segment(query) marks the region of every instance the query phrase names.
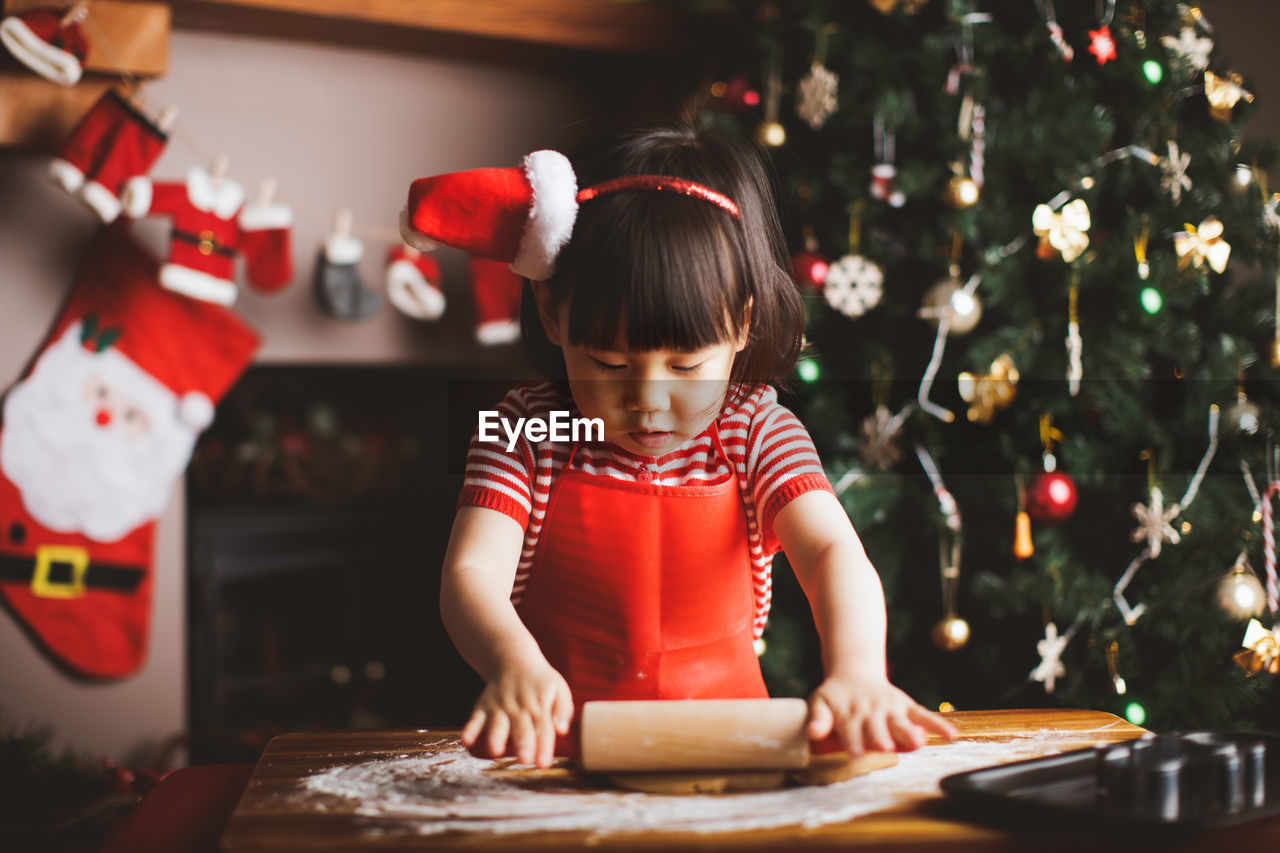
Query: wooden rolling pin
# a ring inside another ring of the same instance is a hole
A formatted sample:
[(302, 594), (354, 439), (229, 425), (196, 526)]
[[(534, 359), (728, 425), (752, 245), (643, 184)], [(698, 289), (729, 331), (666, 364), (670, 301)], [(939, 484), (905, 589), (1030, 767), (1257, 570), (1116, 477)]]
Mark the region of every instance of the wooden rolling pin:
[(622, 701), (588, 701), (581, 711), (579, 764), (590, 772), (716, 771), (723, 770), (787, 770), (805, 768), (810, 764), (810, 744), (806, 733), (807, 703), (799, 698), (762, 699)]

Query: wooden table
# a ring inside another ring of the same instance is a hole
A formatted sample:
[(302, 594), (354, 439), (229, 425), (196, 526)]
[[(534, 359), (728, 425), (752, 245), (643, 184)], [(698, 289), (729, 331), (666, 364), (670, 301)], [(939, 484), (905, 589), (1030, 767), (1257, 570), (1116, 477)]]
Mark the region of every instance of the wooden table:
[[(230, 853), (264, 853), (268, 851), (389, 850), (489, 851), (598, 849), (612, 851), (671, 850), (891, 850), (895, 852), (922, 850), (1086, 851), (1125, 850), (1262, 851), (1280, 849), (1280, 818), (1188, 836), (1185, 832), (1158, 835), (1023, 825), (1012, 830), (971, 822), (940, 791), (904, 793), (890, 807), (847, 820), (815, 826), (771, 826), (744, 831), (708, 832), (651, 828), (640, 831), (549, 831), (497, 834), (487, 831), (435, 832), (431, 820), (410, 819), (401, 814), (368, 813), (367, 803), (308, 790), (307, 778), (369, 767), (369, 763), (423, 759), (448, 765), (444, 752), (457, 753), (456, 729), (287, 734), (269, 743), (223, 837), (223, 848)], [(953, 754), (959, 747), (999, 755), (1002, 743), (1010, 747), (1007, 761), (1137, 737), (1145, 730), (1102, 712), (1063, 710), (953, 712), (947, 716), (960, 730), (961, 740), (948, 746), (933, 738), (919, 753), (919, 761)], [(564, 796), (607, 802), (612, 794), (591, 793), (591, 783), (564, 767), (549, 771)], [(431, 795), (425, 782), (422, 796), (448, 798), (449, 787), (437, 784)], [(885, 789), (891, 777), (872, 775), (862, 781)], [(531, 774), (539, 771), (505, 769), (485, 764), (486, 772)], [(789, 796), (798, 797), (820, 789), (791, 789)], [(551, 796), (534, 792), (523, 797)]]

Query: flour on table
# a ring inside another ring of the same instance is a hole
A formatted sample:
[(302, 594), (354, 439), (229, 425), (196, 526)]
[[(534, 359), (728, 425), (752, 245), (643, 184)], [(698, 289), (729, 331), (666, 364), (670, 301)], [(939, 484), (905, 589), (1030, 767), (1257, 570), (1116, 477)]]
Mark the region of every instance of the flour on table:
[(792, 825), (809, 827), (844, 821), (921, 797), (939, 794), (939, 779), (951, 774), (1080, 747), (1105, 729), (1087, 732), (1044, 731), (1008, 738), (1001, 742), (962, 740), (901, 754), (899, 765), (831, 785), (734, 794), (673, 796), (584, 788), (581, 782), (563, 776), (491, 772), (501, 763), (472, 757), (454, 741), (431, 754), (389, 756), (328, 769), (304, 780), (305, 805), (319, 812), (343, 812), (370, 818), (370, 831), (431, 835), (444, 833), (493, 834), (569, 831), (603, 834), (668, 831), (716, 833)]

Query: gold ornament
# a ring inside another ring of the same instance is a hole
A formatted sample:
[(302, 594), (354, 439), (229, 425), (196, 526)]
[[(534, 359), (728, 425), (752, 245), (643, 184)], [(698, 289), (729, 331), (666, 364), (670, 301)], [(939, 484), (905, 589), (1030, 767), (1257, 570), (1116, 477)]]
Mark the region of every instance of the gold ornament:
[(1055, 250), (1068, 263), (1074, 261), (1087, 248), (1089, 241), (1087, 233), (1092, 223), (1086, 202), (1081, 199), (1075, 199), (1064, 206), (1060, 212), (1055, 212), (1047, 205), (1040, 203), (1033, 212), (1033, 231), (1041, 238), (1039, 252), (1042, 257), (1051, 256)]
[(1198, 228), (1190, 223), (1183, 224), (1186, 231), (1174, 233), (1174, 245), (1178, 260), (1178, 269), (1185, 269), (1188, 264), (1193, 264), (1198, 270), (1207, 262), (1214, 271), (1220, 274), (1225, 270), (1231, 247), (1222, 237), (1223, 225), (1216, 217), (1211, 216), (1204, 219)]
[[(886, 15), (891, 13), (896, 6), (899, 5), (899, 0), (869, 0), (870, 4), (879, 12)], [(926, 4), (929, 0), (901, 0), (901, 4), (904, 12), (908, 15), (913, 15)]]
[(1261, 615), (1265, 606), (1265, 593), (1261, 582), (1251, 570), (1246, 557), (1242, 554), (1240, 559), (1230, 572), (1221, 579), (1216, 586), (1216, 600), (1219, 608), (1233, 618), (1242, 619)]
[(944, 316), (949, 320), (949, 333), (961, 335), (966, 334), (976, 326), (982, 316), (982, 305), (976, 294), (966, 292), (963, 285), (956, 276), (952, 276), (938, 281), (924, 294), (922, 307), (917, 312), (918, 316), (938, 325)]
[(967, 414), (970, 421), (989, 425), (997, 410), (1007, 407), (1016, 395), (1019, 374), (1011, 356), (1006, 353), (994, 360), (987, 375), (979, 376), (966, 372), (960, 373), (958, 377), (959, 393), (964, 400), (972, 404)]
[(968, 642), (970, 635), (970, 627), (965, 620), (957, 616), (948, 616), (938, 621), (933, 627), (931, 634), (932, 640), (936, 647), (944, 651), (955, 651), (964, 647)]
[(944, 201), (955, 209), (967, 209), (978, 202), (980, 195), (980, 190), (977, 184), (968, 175), (957, 174), (950, 178), (943, 195)]
[(1246, 674), (1251, 676), (1264, 669), (1273, 674), (1280, 674), (1280, 639), (1274, 627), (1270, 632), (1256, 619), (1251, 619), (1247, 626), (1246, 633), (1242, 641), (1242, 650), (1235, 653), (1233, 658)]
[(1015, 534), (1014, 555), (1020, 561), (1034, 555), (1034, 548), (1031, 531), (1030, 517), (1026, 509), (1020, 509), (1015, 519)]
[(1254, 95), (1241, 87), (1242, 77), (1238, 74), (1233, 72), (1223, 76), (1216, 75), (1207, 69), (1204, 73), (1206, 99), (1209, 103), (1211, 116), (1218, 121), (1226, 123), (1231, 121), (1233, 108), (1242, 98), (1247, 102), (1252, 102)]
[(763, 144), (770, 147), (780, 147), (786, 143), (786, 133), (785, 129), (781, 123), (774, 121), (761, 124), (757, 129), (757, 138)]

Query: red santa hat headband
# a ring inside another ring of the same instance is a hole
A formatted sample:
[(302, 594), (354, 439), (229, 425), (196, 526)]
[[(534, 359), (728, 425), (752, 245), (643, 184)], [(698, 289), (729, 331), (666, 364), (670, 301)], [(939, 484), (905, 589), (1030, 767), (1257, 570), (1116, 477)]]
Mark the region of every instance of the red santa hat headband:
[(402, 212), (401, 231), (406, 243), (428, 251), (440, 243), (463, 249), (471, 254), (508, 263), (513, 271), (526, 278), (543, 281), (551, 275), (557, 256), (570, 239), (579, 204), (606, 194), (625, 191), (669, 191), (704, 200), (739, 218), (737, 204), (724, 194), (692, 181), (671, 176), (649, 175), (621, 177), (579, 190), (571, 163), (561, 153), (545, 149), (527, 155), (519, 168), (481, 169), (422, 178), (411, 183), (406, 209)]

